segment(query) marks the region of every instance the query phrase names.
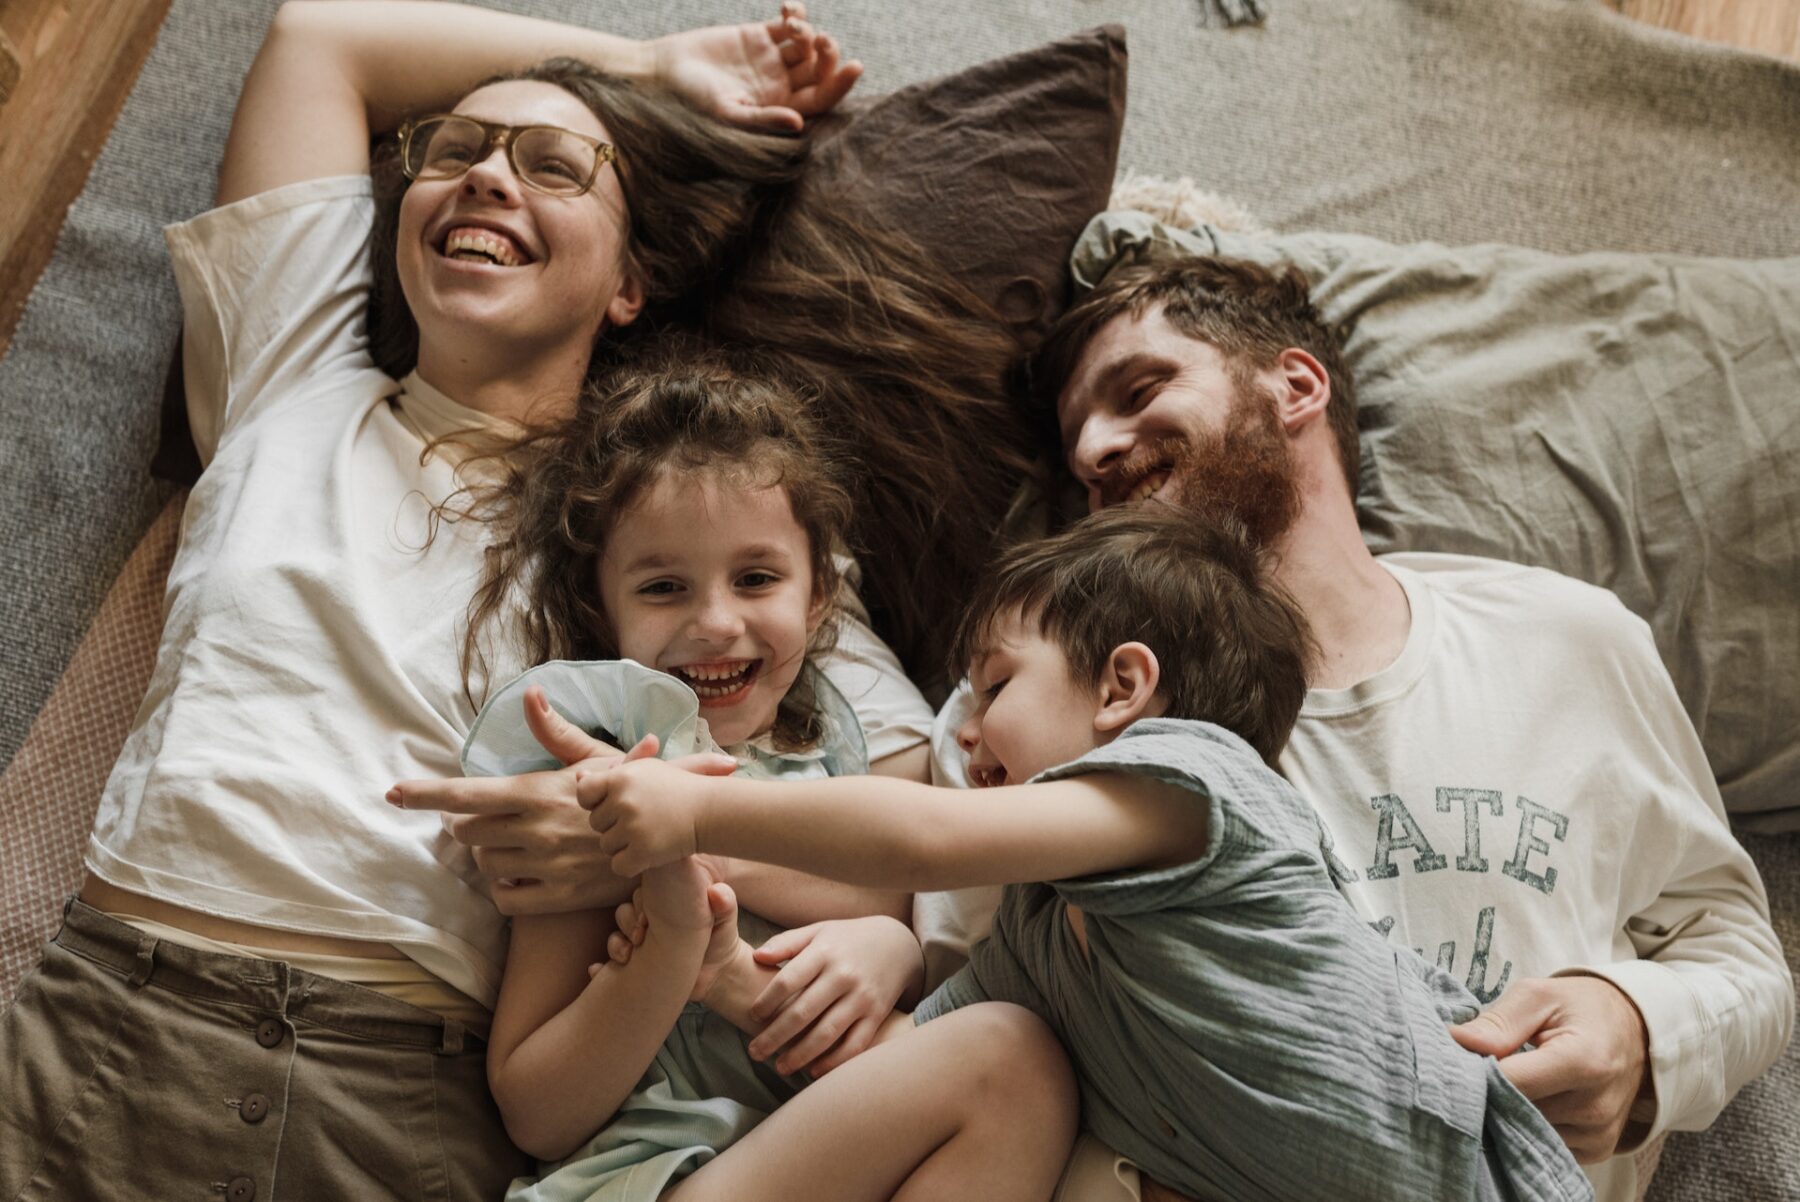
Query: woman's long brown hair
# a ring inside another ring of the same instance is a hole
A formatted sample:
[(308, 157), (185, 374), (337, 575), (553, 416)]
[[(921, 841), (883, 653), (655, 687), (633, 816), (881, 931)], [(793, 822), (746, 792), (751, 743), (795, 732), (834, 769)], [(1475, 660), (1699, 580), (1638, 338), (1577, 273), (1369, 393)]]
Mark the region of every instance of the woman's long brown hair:
[(906, 239), (843, 214), (818, 195), (776, 206), (752, 234), (744, 259), (728, 286), (710, 296), (701, 321), (714, 338), (762, 347), (813, 379), (821, 421), (846, 447), (852, 469), (852, 543), (863, 570), (865, 598), (879, 633), (892, 645), (915, 680), (928, 689), (940, 682), (950, 631), (990, 556), (997, 533), (1021, 485), (1034, 470), (1029, 427), (1006, 393), (1007, 373), (1020, 345), (994, 312)]

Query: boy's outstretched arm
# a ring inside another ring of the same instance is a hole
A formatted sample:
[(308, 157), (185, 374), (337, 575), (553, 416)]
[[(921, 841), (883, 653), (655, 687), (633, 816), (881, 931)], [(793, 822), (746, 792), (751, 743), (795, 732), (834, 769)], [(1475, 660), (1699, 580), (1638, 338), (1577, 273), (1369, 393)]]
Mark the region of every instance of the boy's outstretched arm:
[(579, 778), (576, 791), (618, 873), (630, 875), (699, 851), (772, 863), (858, 884), (915, 891), (1060, 879), (1134, 867), (1181, 863), (1199, 858), (1206, 850), (1206, 806), (1187, 790), (1144, 777), (1105, 773), (969, 792), (874, 776), (786, 782), (699, 778), (653, 760)]

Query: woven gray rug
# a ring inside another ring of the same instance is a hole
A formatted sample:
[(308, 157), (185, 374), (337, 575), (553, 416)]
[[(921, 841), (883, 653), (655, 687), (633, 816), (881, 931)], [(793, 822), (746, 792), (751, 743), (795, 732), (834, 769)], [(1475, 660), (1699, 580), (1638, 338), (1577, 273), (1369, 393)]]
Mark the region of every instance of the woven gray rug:
[[(1269, 0), (1265, 24), (1228, 29), (1211, 0), (919, 0), (899, 8), (866, 0), (815, 0), (814, 13), (869, 69), (862, 88), (883, 91), (1109, 20), (1127, 26), (1132, 57), (1131, 104), (1120, 165), (1165, 176), (1191, 175), (1204, 187), (1234, 197), (1276, 229), (1337, 228), (1395, 240), (1506, 241), (1557, 251), (1620, 249), (1732, 256), (1788, 255), (1800, 248), (1800, 66), (1681, 39), (1625, 20), (1593, 0)], [(31, 299), (0, 372), (0, 594), (15, 622), (0, 651), (0, 766), (11, 760), (124, 559), (168, 495), (147, 473), (178, 311), (158, 228), (206, 208), (236, 92), (276, 0), (175, 0), (161, 36)], [(1793, 1148), (1800, 1074), (1793, 1053), (1705, 1140), (1674, 1141), (1654, 1197), (1672, 1199), (1800, 1198)], [(692, 24), (761, 17), (774, 3), (674, 0), (653, 7), (609, 0), (537, 0), (496, 6), (645, 36)], [(1789, 916), (1799, 912), (1800, 842), (1752, 842)]]

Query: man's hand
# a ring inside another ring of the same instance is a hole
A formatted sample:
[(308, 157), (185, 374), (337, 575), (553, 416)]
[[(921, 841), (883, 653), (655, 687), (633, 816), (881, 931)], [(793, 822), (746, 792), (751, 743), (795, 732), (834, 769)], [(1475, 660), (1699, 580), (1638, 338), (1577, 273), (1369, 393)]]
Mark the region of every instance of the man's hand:
[[(695, 854), (701, 793), (706, 782), (700, 776), (677, 765), (649, 758), (619, 764), (602, 771), (576, 773), (577, 800), (588, 810), (592, 829), (600, 834), (600, 847), (612, 857), (611, 865), (615, 875), (634, 876)], [(645, 737), (654, 747), (654, 735)]]
[(758, 964), (784, 966), (752, 1005), (752, 1016), (768, 1023), (749, 1045), (751, 1057), (760, 1060), (776, 1055), (775, 1068), (785, 1075), (808, 1069), (817, 1077), (865, 1051), (904, 994), (915, 993), (923, 984), (923, 955), (917, 940), (907, 926), (885, 915), (815, 923), (776, 935), (754, 952)]
[[(1580, 1164), (1595, 1164), (1612, 1156), (1648, 1074), (1647, 1033), (1640, 1013), (1624, 993), (1605, 979), (1586, 975), (1519, 981), (1472, 1021), (1449, 1028), (1452, 1035), (1465, 1049), (1497, 1057), (1504, 1075), (1543, 1112)], [(1536, 1045), (1531, 1051), (1517, 1051), (1527, 1041)]]
[(800, 131), (806, 117), (830, 111), (860, 78), (862, 66), (858, 61), (841, 62), (837, 43), (805, 22), (805, 4), (790, 0), (782, 5), (780, 17), (768, 22), (705, 28), (667, 36), (651, 42), (657, 79), (696, 106), (728, 122), (752, 128)]

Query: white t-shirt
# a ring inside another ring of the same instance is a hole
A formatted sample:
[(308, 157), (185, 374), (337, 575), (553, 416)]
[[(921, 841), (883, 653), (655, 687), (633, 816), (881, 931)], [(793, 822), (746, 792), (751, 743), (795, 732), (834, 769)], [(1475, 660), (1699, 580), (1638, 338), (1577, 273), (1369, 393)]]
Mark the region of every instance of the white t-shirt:
[[(116, 886), (220, 917), (283, 930), (392, 943), (454, 987), (490, 1006), (498, 989), (506, 932), (466, 849), (447, 837), (437, 814), (394, 810), (382, 797), (395, 780), (459, 775), (458, 752), (475, 716), (459, 663), (468, 605), (481, 572), (485, 532), (477, 522), (443, 521), (431, 537), (431, 508), (461, 487), (450, 448), (420, 459), (429, 441), (458, 429), (509, 433), (507, 424), (462, 407), (413, 374), (398, 384), (373, 366), (364, 330), (373, 206), (367, 177), (346, 177), (294, 184), (215, 210), (166, 231), (184, 308), (189, 416), (206, 469), (190, 495), (167, 590), (165, 625), (149, 690), (101, 801), (85, 860), (90, 871)], [(918, 744), (929, 730), (930, 709), (858, 616), (847, 618), (836, 653), (821, 665), (859, 713), (873, 760)], [(515, 646), (488, 645), (488, 675), (497, 685), (527, 666)], [(479, 701), (486, 682), (477, 670), (469, 687)]]
[[(1778, 1058), (1792, 1023), (1793, 985), (1769, 919), (1765, 892), (1752, 862), (1730, 833), (1715, 782), (1647, 628), (1610, 593), (1549, 571), (1465, 556), (1407, 553), (1379, 561), (1402, 583), (1413, 613), (1406, 646), (1390, 667), (1347, 690), (1311, 690), (1280, 766), (1320, 815), (1348, 881), (1344, 889), (1363, 918), (1459, 978), (1485, 1003), (1513, 981), (1574, 970), (1605, 976), (1632, 998), (1647, 1022), (1657, 1109), (1652, 1132), (1707, 1127), (1734, 1091)], [(1601, 1200), (1635, 1197), (1635, 1162), (1623, 1155), (1590, 1170)]]

